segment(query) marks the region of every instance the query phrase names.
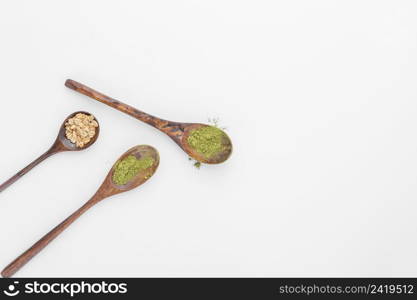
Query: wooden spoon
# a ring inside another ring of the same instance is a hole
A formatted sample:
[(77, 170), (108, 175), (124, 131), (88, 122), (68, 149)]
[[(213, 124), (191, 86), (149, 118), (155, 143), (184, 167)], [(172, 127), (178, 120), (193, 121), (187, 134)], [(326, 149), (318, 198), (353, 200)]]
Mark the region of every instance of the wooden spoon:
[[(43, 154), (38, 158), (5, 182), (0, 185), (0, 192), (4, 191), (8, 187), (22, 177), (36, 166), (47, 158), (55, 154), (60, 152), (71, 151), (77, 151), (84, 150), (94, 144), (98, 137), (99, 133), (100, 126), (96, 127), (96, 132), (93, 138), (87, 144), (82, 147), (78, 147), (68, 139), (66, 138), (65, 131), (65, 124), (67, 120), (75, 116), (76, 114), (81, 113), (88, 115), (92, 115), (90, 113), (81, 111), (73, 113), (65, 119), (61, 126), (57, 137), (54, 143), (48, 151)], [(97, 122), (98, 123), (97, 119), (95, 119)]]
[[(61, 233), (80, 216), (93, 206), (102, 200), (111, 196), (131, 190), (139, 186), (148, 180), (155, 172), (159, 164), (159, 154), (157, 150), (150, 146), (146, 145), (140, 145), (132, 148), (122, 155), (119, 159), (113, 166), (100, 187), (93, 197), (80, 208), (48, 233), (30, 248), (11, 263), (2, 271), (1, 275), (4, 277), (10, 277), (14, 274)], [(113, 175), (115, 167), (119, 161), (130, 155), (134, 155), (138, 158), (152, 157), (154, 161), (151, 167), (139, 172), (138, 174), (125, 185), (116, 185), (113, 181)]]
[(173, 139), (189, 156), (198, 161), (209, 164), (218, 164), (227, 160), (230, 156), (232, 152), (232, 142), (225, 132), (221, 142), (223, 150), (210, 157), (206, 157), (192, 148), (188, 142), (188, 135), (194, 130), (203, 127), (209, 126), (209, 125), (197, 123), (182, 123), (164, 120), (148, 114), (101, 93), (73, 80), (69, 79), (65, 81), (65, 86), (101, 102), (129, 115), (154, 127), (163, 132)]

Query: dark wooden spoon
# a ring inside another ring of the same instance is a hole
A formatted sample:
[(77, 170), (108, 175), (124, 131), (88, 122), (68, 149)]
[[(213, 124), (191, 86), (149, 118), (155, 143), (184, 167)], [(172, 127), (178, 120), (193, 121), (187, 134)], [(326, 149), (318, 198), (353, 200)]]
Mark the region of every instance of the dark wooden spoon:
[(148, 114), (92, 89), (80, 83), (70, 79), (65, 81), (65, 86), (101, 102), (129, 115), (154, 127), (163, 132), (173, 139), (189, 156), (198, 161), (209, 164), (218, 164), (227, 160), (230, 156), (232, 152), (232, 142), (225, 132), (221, 142), (223, 150), (208, 158), (193, 149), (188, 142), (188, 135), (194, 130), (203, 127), (209, 126), (209, 125), (197, 123), (183, 123), (164, 120)]
[[(84, 150), (94, 144), (98, 137), (99, 133), (100, 126), (96, 127), (96, 132), (93, 138), (87, 144), (82, 147), (78, 147), (68, 139), (66, 138), (65, 131), (65, 124), (67, 120), (75, 116), (76, 114), (81, 113), (88, 115), (92, 115), (90, 113), (82, 111), (78, 111), (73, 113), (65, 119), (61, 126), (57, 137), (50, 149), (35, 160), (12, 177), (2, 184), (0, 186), (0, 192), (4, 191), (8, 187), (22, 177), (36, 166), (47, 158), (55, 154), (60, 152), (71, 151), (77, 151)], [(95, 119), (97, 122), (98, 123), (97, 119)]]
[[(48, 233), (30, 248), (22, 254), (6, 267), (0, 274), (4, 277), (10, 277), (14, 274), (61, 233), (71, 224), (90, 208), (102, 200), (111, 196), (131, 190), (139, 186), (145, 182), (154, 174), (158, 167), (159, 163), (159, 152), (154, 148), (147, 145), (140, 145), (132, 148), (121, 156), (109, 172), (101, 186), (91, 199), (75, 212)], [(119, 161), (130, 155), (134, 155), (138, 158), (151, 157), (154, 161), (152, 166), (140, 172), (125, 185), (116, 185), (113, 181), (113, 175), (115, 167)]]

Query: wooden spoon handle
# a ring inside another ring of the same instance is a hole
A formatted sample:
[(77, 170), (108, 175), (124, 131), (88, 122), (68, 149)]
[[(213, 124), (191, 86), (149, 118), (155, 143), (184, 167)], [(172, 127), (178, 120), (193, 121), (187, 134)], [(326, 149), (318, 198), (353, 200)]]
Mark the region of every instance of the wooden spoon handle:
[(101, 93), (85, 85), (73, 80), (69, 79), (65, 81), (65, 86), (76, 91), (114, 108), (131, 116), (154, 127), (163, 132), (169, 136), (182, 148), (182, 144), (181, 140), (186, 126), (191, 125), (187, 123), (174, 122), (161, 119), (141, 111), (129, 105), (112, 98)]
[(4, 190), (15, 182), (26, 174), (36, 166), (50, 156), (56, 153), (58, 153), (54, 151), (48, 150), (47, 152), (43, 154), (38, 158), (31, 163), (1, 185), (0, 186), (0, 192), (4, 191)]
[(85, 85), (73, 80), (69, 79), (65, 81), (65, 86), (76, 91), (94, 99), (127, 114), (156, 128), (162, 130), (163, 126), (169, 123), (174, 123), (156, 117), (141, 111), (129, 105), (112, 98), (101, 93)]
[(14, 274), (30, 260), (44, 248), (80, 216), (97, 202), (94, 197), (70, 216), (57, 226), (53, 229), (37, 242), (30, 248), (22, 254), (7, 266), (0, 274), (4, 277), (10, 277)]

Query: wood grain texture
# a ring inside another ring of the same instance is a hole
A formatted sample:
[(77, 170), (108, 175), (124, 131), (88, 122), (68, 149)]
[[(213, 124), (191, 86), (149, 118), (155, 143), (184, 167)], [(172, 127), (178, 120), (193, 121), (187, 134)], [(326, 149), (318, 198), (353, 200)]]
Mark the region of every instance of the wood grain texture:
[(230, 139), (225, 133), (224, 146), (225, 150), (212, 157), (207, 158), (197, 152), (188, 144), (187, 137), (190, 131), (208, 125), (199, 123), (191, 123), (177, 122), (165, 120), (146, 113), (120, 101), (110, 97), (87, 86), (74, 80), (69, 79), (65, 81), (65, 86), (87, 96), (118, 110), (154, 127), (167, 135), (181, 148), (191, 157), (198, 161), (209, 164), (217, 164), (226, 161), (230, 156), (232, 152), (232, 144)]
[[(31, 247), (23, 253), (2, 270), (1, 275), (4, 277), (11, 277), (59, 235), (70, 225), (89, 209), (102, 200), (111, 196), (131, 190), (145, 183), (156, 171), (159, 165), (160, 160), (158, 151), (153, 147), (146, 145), (140, 145), (130, 149), (119, 158), (108, 173), (102, 184), (93, 197), (89, 200), (81, 207), (43, 237)], [(142, 171), (128, 183), (124, 185), (118, 185), (114, 184), (112, 179), (115, 166), (121, 160), (130, 155), (133, 155), (139, 158), (147, 156), (152, 157), (154, 161), (153, 165), (149, 168)]]
[(99, 133), (99, 125), (96, 129), (96, 135), (91, 139), (89, 143), (82, 148), (78, 147), (65, 137), (65, 124), (68, 119), (73, 117), (78, 113), (83, 113), (88, 115), (92, 114), (83, 111), (79, 111), (73, 113), (66, 118), (60, 127), (58, 135), (55, 141), (49, 150), (13, 176), (2, 184), (0, 186), (0, 192), (4, 191), (7, 188), (21, 178), (36, 166), (47, 158), (51, 156), (60, 152), (69, 151), (79, 151), (84, 150), (94, 144), (98, 137)]
[(159, 130), (163, 132), (169, 136), (181, 147), (182, 145), (181, 141), (185, 128), (191, 124), (186, 123), (174, 122), (165, 120), (146, 113), (101, 93), (87, 86), (73, 80), (69, 79), (65, 82), (65, 86), (76, 91), (96, 100), (116, 109), (129, 115), (145, 123), (150, 125)]

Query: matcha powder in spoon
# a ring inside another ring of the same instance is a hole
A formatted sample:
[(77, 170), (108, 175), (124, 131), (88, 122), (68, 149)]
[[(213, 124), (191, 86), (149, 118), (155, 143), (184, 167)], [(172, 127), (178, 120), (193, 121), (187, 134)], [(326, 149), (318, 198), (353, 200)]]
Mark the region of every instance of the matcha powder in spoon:
[(200, 128), (192, 130), (189, 135), (187, 140), (190, 146), (195, 150), (206, 158), (210, 158), (221, 152), (225, 150), (225, 146), (223, 144), (223, 140), (227, 135), (220, 129), (216, 127), (212, 126), (205, 126)]
[(118, 185), (125, 185), (131, 180), (140, 172), (147, 169), (153, 165), (154, 161), (153, 157), (146, 157), (138, 159), (133, 155), (129, 155), (117, 163), (113, 175), (113, 182)]

